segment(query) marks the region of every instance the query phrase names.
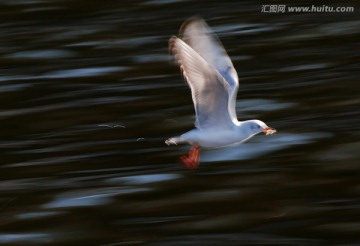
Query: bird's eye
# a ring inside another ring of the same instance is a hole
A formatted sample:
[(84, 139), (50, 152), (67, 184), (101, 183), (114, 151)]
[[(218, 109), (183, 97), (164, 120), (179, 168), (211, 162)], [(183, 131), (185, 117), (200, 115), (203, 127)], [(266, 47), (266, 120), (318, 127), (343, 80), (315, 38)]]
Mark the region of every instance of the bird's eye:
[(255, 130), (256, 129), (257, 130), (261, 128), (260, 125), (256, 124), (252, 124), (251, 127), (251, 129)]

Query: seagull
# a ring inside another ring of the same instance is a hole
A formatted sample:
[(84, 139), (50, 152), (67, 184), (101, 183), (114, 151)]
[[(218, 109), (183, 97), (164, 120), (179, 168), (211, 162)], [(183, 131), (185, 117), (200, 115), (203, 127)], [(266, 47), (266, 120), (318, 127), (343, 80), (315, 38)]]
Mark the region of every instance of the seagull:
[(187, 143), (192, 146), (188, 154), (181, 157), (180, 158), (185, 167), (193, 170), (199, 166), (200, 154), (200, 148), (218, 148), (247, 141), (255, 135), (262, 132), (268, 135), (274, 134), (276, 130), (266, 125), (263, 121), (257, 120), (238, 121), (235, 106), (239, 83), (237, 73), (230, 59), (217, 36), (212, 32), (204, 20), (199, 17), (192, 17), (183, 23), (180, 29), (179, 36), (172, 36), (169, 41), (169, 50), (173, 55), (179, 66), (183, 76), (190, 88), (196, 115), (195, 128), (179, 136), (170, 138), (164, 142), (168, 145), (175, 145), (183, 143)]

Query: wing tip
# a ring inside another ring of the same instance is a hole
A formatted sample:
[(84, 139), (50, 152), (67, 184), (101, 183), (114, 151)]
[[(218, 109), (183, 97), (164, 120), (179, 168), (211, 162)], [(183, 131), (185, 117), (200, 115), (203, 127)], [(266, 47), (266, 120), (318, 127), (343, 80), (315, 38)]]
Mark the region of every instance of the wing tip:
[(205, 20), (199, 15), (195, 15), (185, 20), (181, 26), (179, 32), (179, 37), (183, 37), (183, 35), (188, 26), (192, 24), (193, 23), (198, 22), (205, 23)]
[(169, 52), (170, 54), (174, 54), (175, 45), (178, 38), (179, 37), (177, 37), (174, 35), (169, 39), (168, 44), (169, 48)]

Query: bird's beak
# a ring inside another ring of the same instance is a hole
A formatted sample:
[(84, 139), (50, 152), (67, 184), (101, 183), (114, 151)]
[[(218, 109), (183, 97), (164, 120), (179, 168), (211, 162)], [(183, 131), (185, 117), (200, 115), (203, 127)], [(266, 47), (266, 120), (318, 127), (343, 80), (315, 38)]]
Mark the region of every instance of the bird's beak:
[(271, 135), (277, 132), (274, 128), (268, 127), (267, 127), (263, 129), (262, 132), (267, 135)]

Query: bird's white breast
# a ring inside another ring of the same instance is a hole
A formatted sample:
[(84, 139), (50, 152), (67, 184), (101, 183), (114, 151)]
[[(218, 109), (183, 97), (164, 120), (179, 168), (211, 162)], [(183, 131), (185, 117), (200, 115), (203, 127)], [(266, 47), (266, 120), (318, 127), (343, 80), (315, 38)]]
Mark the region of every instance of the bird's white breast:
[(234, 131), (234, 129), (229, 129), (209, 128), (211, 129), (202, 130), (198, 129), (194, 129), (180, 136), (184, 139), (184, 140), (192, 144), (198, 144), (202, 147), (209, 148), (215, 148), (233, 144), (241, 142), (249, 138), (249, 135), (239, 134), (238, 135), (238, 131)]

